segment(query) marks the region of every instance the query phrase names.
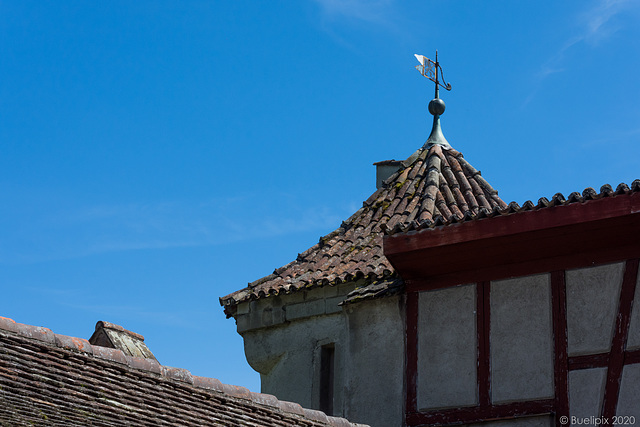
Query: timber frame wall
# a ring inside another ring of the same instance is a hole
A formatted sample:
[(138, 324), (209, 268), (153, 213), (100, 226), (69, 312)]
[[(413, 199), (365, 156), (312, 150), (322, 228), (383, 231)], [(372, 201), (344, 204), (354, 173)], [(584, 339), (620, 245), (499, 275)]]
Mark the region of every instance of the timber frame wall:
[[(406, 352), (405, 377), (406, 395), (405, 418), (406, 426), (442, 425), (550, 414), (555, 415), (555, 425), (561, 427), (560, 416), (569, 416), (569, 371), (602, 367), (607, 368), (603, 402), (600, 415), (610, 420), (615, 415), (624, 365), (640, 363), (640, 350), (627, 351), (626, 346), (638, 273), (640, 248), (640, 192), (619, 196), (474, 221), (385, 237), (385, 254), (406, 282)], [(549, 399), (520, 401), (501, 404), (491, 403), (490, 328), (491, 314), (490, 310), (491, 280), (540, 274), (550, 273), (554, 364), (554, 397)], [(419, 293), (423, 291), (446, 288), (465, 283), (476, 283), (477, 363), (478, 405), (451, 409), (419, 410), (417, 403)], [(565, 270), (625, 261), (622, 286), (619, 297), (614, 334), (609, 352), (568, 357)]]
[(419, 411), (417, 406), (418, 340), (418, 291), (408, 292), (407, 297), (406, 323), (407, 327), (406, 406), (406, 425), (412, 426), (478, 422), (489, 419), (508, 419), (521, 416), (556, 414), (556, 426), (564, 426), (558, 421), (561, 415), (569, 416), (569, 372), (573, 370), (603, 367), (607, 367), (607, 374), (602, 415), (610, 420), (615, 415), (623, 367), (628, 364), (640, 363), (640, 350), (625, 351), (638, 272), (638, 259), (626, 260), (625, 269), (616, 322), (615, 332), (610, 351), (605, 353), (568, 357), (567, 346), (567, 322), (565, 270), (558, 270), (551, 272), (552, 307), (554, 347), (554, 379), (555, 397), (551, 399), (521, 401), (503, 404), (491, 404), (490, 330), (490, 282), (480, 282), (476, 284), (477, 306), (477, 385), (479, 404), (475, 406), (450, 409), (439, 409), (427, 411)]

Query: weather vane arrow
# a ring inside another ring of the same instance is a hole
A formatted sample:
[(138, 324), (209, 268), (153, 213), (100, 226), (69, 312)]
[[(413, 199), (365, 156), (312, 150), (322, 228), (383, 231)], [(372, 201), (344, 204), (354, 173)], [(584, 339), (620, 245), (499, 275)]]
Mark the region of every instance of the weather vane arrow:
[(448, 91), (452, 88), (450, 83), (445, 84), (441, 83), (439, 78), (440, 76), (443, 82), (445, 81), (442, 69), (438, 61), (437, 49), (436, 51), (435, 61), (432, 60), (422, 55), (414, 54), (414, 55), (421, 65), (415, 67), (422, 75), (432, 81), (436, 84), (436, 98), (438, 98), (438, 89), (440, 85), (442, 87)]

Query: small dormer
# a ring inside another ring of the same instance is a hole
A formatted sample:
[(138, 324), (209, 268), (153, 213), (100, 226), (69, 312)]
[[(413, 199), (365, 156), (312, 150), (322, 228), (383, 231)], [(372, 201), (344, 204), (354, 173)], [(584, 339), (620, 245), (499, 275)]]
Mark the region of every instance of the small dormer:
[(95, 328), (95, 331), (89, 340), (92, 345), (118, 349), (122, 351), (125, 355), (157, 360), (144, 342), (144, 336), (134, 332), (124, 329), (122, 326), (103, 321), (98, 321)]

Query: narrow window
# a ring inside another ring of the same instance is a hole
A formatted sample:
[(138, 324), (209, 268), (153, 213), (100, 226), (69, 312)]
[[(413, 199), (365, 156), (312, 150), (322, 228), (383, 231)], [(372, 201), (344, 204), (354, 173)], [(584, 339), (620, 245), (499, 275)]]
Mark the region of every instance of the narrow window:
[(329, 415), (333, 415), (333, 401), (334, 379), (334, 365), (335, 345), (332, 343), (321, 347), (320, 362), (320, 407), (319, 409)]

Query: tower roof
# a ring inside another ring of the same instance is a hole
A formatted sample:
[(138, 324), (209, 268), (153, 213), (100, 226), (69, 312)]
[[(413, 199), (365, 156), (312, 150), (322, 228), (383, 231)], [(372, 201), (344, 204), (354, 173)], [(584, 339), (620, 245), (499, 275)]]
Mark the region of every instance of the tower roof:
[(388, 178), (381, 187), (364, 202), (362, 207), (334, 231), (321, 238), (318, 243), (302, 253), (292, 262), (277, 269), (270, 275), (251, 283), (244, 288), (219, 299), (228, 316), (232, 315), (237, 304), (246, 301), (295, 292), (299, 290), (343, 283), (362, 278), (366, 279), (364, 288), (356, 289), (352, 299), (390, 294), (402, 289), (402, 282), (383, 253), (382, 240), (386, 230), (402, 228), (414, 228), (462, 221), (470, 218), (474, 218), (483, 211), (491, 211), (507, 207), (498, 194), (473, 166), (468, 163), (460, 152), (439, 144), (427, 144), (402, 163), (399, 170)]
[(450, 83), (444, 84), (444, 76), (438, 61), (436, 52), (435, 62), (422, 55), (415, 55), (420, 64), (417, 68), (423, 76), (435, 83), (435, 97), (429, 104), (429, 111), (434, 117), (431, 133), (423, 147), (403, 162), (383, 162), (377, 163), (400, 168), (384, 182), (382, 186), (364, 202), (362, 207), (333, 232), (320, 238), (320, 242), (299, 255), (296, 260), (276, 270), (270, 275), (251, 283), (245, 288), (221, 298), (220, 302), (228, 316), (234, 315), (236, 305), (245, 301), (294, 292), (327, 285), (331, 286), (364, 278), (364, 285), (350, 293), (345, 302), (393, 294), (403, 289), (403, 282), (383, 253), (383, 236), (386, 231), (414, 229), (466, 220), (487, 212), (503, 209), (508, 206), (498, 197), (498, 192), (465, 160), (460, 152), (454, 150), (443, 135), (440, 124), (440, 116), (445, 112), (445, 104), (439, 97), (439, 86), (451, 91)]

